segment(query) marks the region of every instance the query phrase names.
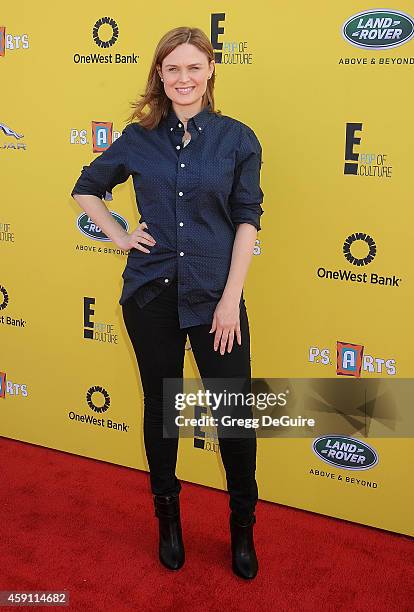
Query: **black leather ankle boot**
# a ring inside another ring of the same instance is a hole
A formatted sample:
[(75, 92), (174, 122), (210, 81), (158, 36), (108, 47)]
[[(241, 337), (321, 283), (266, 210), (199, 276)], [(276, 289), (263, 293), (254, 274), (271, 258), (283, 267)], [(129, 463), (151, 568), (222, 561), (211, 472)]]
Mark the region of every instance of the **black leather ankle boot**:
[(167, 568), (175, 570), (181, 568), (185, 560), (185, 554), (182, 536), (180, 514), (179, 495), (174, 495), (164, 496), (158, 495), (154, 495), (155, 516), (159, 518), (159, 556), (160, 560)]
[(251, 579), (256, 576), (258, 569), (258, 563), (253, 540), (253, 526), (257, 520), (254, 513), (249, 521), (242, 522), (236, 519), (233, 513), (230, 513), (230, 520), (231, 543), (232, 557), (232, 568), (234, 573), (243, 578), (247, 579)]

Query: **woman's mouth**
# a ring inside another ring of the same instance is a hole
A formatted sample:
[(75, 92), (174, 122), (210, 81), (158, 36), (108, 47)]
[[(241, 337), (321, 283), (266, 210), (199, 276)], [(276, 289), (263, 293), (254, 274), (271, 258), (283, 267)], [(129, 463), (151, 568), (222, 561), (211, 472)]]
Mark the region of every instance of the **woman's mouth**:
[(189, 87), (185, 88), (176, 88), (177, 92), (183, 95), (187, 95), (187, 94), (191, 93), (191, 91), (195, 88), (193, 87)]

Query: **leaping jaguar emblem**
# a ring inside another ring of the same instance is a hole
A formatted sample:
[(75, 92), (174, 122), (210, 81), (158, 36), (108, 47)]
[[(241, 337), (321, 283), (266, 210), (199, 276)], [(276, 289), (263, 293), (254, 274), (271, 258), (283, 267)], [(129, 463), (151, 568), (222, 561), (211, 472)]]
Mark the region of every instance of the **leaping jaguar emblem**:
[(24, 135), (16, 132), (4, 124), (2, 123), (0, 123), (0, 130), (1, 130), (8, 136), (13, 136), (17, 139), (23, 138)]

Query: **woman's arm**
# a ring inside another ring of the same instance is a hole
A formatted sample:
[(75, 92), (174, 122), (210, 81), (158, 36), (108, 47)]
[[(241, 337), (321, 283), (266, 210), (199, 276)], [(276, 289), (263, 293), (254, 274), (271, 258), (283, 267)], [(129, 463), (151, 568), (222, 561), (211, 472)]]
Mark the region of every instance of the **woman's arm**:
[(229, 201), (232, 222), (237, 226), (233, 247), (231, 263), (225, 288), (214, 312), (210, 333), (215, 332), (214, 345), (216, 351), (220, 343), (220, 353), (224, 354), (228, 340), (227, 352), (231, 352), (235, 333), (239, 345), (241, 345), (240, 318), (240, 299), (244, 283), (253, 253), (257, 232), (261, 229), (260, 220), (263, 210), (261, 206), (264, 194), (260, 186), (260, 173), (262, 162), (262, 148), (254, 132), (250, 127), (244, 126), (243, 131), (243, 136), (238, 152), (238, 161), (235, 173), (232, 190), (229, 197)]
[(105, 234), (113, 242), (120, 248), (124, 248), (126, 240), (129, 235), (126, 231), (113, 217), (111, 213), (101, 199), (94, 195), (87, 195), (73, 194), (73, 197), (79, 205), (88, 215), (92, 220)]
[(253, 254), (258, 229), (250, 223), (241, 223), (237, 225), (236, 234), (233, 246), (232, 257), (226, 284), (221, 298), (217, 305), (214, 314), (210, 333), (215, 332), (214, 345), (216, 351), (220, 343), (220, 354), (224, 354), (228, 341), (227, 351), (231, 353), (235, 333), (239, 345), (241, 345), (240, 314), (240, 300), (244, 283)]
[(103, 202), (98, 196), (74, 193), (71, 195), (94, 222), (105, 234), (113, 242), (120, 248), (127, 251), (134, 248), (145, 253), (152, 252), (143, 245), (153, 246), (157, 243), (150, 233), (146, 230), (148, 226), (145, 222), (138, 224), (137, 228), (129, 234), (114, 218)]
[(239, 304), (245, 280), (251, 261), (257, 235), (257, 229), (252, 225), (248, 223), (241, 223), (237, 225), (236, 234), (233, 247), (231, 263), (227, 280), (221, 299), (232, 301)]

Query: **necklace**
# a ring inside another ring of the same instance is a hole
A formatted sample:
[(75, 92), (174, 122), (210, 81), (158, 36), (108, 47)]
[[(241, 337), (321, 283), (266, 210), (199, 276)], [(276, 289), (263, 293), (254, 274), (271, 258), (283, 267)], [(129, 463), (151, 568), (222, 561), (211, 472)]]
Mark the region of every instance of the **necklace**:
[(191, 139), (191, 134), (189, 132), (185, 132), (182, 139), (183, 144), (187, 144)]

